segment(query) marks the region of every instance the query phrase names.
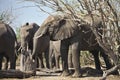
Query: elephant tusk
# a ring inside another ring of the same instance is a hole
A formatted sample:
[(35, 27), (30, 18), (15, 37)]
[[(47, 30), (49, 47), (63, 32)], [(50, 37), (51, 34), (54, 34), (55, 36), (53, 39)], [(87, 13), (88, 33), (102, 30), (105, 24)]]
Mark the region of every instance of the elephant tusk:
[(20, 46), (20, 49), (19, 47), (18, 52), (22, 49), (22, 46)]

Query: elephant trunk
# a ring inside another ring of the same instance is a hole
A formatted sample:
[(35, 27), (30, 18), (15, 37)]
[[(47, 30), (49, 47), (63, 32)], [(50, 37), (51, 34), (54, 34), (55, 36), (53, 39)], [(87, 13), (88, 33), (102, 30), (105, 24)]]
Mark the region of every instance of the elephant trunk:
[(50, 37), (48, 36), (42, 36), (40, 37), (35, 38), (37, 37), (35, 37), (33, 41), (33, 47), (32, 58), (35, 59), (38, 54), (41, 54), (47, 50), (49, 45), (50, 39)]
[(28, 46), (27, 41), (26, 41), (22, 39), (21, 42), (21, 47), (19, 49), (21, 48), (21, 53), (25, 55), (25, 54), (28, 50)]

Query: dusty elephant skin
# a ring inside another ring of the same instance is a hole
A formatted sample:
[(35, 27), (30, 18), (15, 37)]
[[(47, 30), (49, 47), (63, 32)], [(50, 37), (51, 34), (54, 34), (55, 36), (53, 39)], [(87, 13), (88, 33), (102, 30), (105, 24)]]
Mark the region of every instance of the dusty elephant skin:
[[(45, 46), (50, 40), (57, 41), (57, 40), (61, 40), (61, 53), (62, 61), (63, 71), (62, 76), (66, 76), (69, 75), (68, 64), (68, 52), (69, 46), (71, 46), (72, 56), (73, 56), (72, 59), (74, 64), (75, 71), (73, 75), (75, 77), (80, 77), (82, 75), (80, 71), (80, 67), (79, 58), (80, 54), (78, 53), (82, 50), (88, 50), (90, 51), (95, 50), (99, 50), (101, 49), (97, 43), (95, 39), (95, 37), (90, 28), (88, 24), (81, 24), (77, 21), (73, 20), (70, 19), (72, 19), (69, 15), (63, 14), (61, 15), (57, 14), (55, 15), (49, 16), (43, 23), (36, 33), (35, 32), (34, 41), (33, 51), (32, 56), (34, 60), (37, 53), (37, 52), (42, 52), (42, 50), (40, 51), (38, 48)], [(101, 24), (101, 19), (99, 17), (95, 16), (93, 17), (97, 20), (93, 23), (97, 26), (92, 26), (95, 27), (98, 31), (99, 29), (102, 25)], [(92, 20), (90, 16), (86, 16), (85, 19), (89, 21), (88, 22)], [(46, 44), (42, 44), (44, 43), (46, 43)]]
[(9, 25), (2, 22), (0, 22), (0, 71), (2, 67), (2, 60), (4, 56), (7, 60), (6, 65), (6, 69), (8, 66), (8, 60), (10, 63), (10, 69), (15, 69), (16, 67), (16, 57), (15, 48), (17, 41), (15, 33), (11, 27)]

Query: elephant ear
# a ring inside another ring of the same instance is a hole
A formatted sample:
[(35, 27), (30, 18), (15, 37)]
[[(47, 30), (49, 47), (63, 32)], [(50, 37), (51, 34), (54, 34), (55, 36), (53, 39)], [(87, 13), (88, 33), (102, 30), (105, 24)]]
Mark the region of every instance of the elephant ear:
[(80, 27), (78, 26), (78, 22), (70, 19), (62, 19), (59, 21), (59, 25), (56, 30), (55, 28), (52, 36), (53, 41), (54, 40), (61, 40), (69, 38), (76, 35), (80, 30)]
[(69, 18), (65, 16), (66, 17), (62, 17), (60, 16), (56, 15), (54, 16), (50, 16), (45, 20), (41, 26), (37, 31), (34, 36), (36, 38), (42, 37), (44, 35), (49, 35), (51, 40), (58, 41), (56, 40), (61, 40), (69, 38), (77, 34), (80, 29), (79, 25), (78, 27), (78, 22), (70, 19), (71, 18), (67, 19)]
[(48, 32), (48, 23), (49, 23), (54, 20), (53, 16), (49, 16), (41, 25), (37, 31), (36, 32), (34, 36), (34, 38), (38, 38), (44, 36), (45, 35), (49, 35), (47, 34)]
[(28, 32), (29, 31), (33, 36), (38, 29), (39, 29), (39, 25), (38, 25), (35, 23), (31, 23), (29, 26)]

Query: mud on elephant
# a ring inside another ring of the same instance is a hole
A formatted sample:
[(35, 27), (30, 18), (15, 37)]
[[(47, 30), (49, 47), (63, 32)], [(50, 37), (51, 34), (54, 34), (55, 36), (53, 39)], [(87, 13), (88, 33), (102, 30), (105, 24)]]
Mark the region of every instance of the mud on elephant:
[(10, 69), (16, 69), (16, 57), (17, 59), (16, 54), (17, 54), (15, 48), (17, 44), (17, 40), (14, 30), (11, 28), (13, 27), (11, 27), (7, 24), (3, 23), (5, 22), (0, 22), (0, 71), (2, 67), (2, 63), (3, 57), (5, 57), (7, 61), (6, 62), (6, 66), (5, 66), (7, 70), (8, 66), (8, 62), (10, 62)]
[[(96, 38), (92, 31), (91, 30), (89, 25), (85, 23), (80, 22), (75, 20), (73, 20), (72, 16), (69, 15), (64, 13), (60, 13), (62, 14), (55, 14), (51, 16), (51, 15), (46, 19), (38, 30), (35, 34), (34, 39), (34, 46), (32, 56), (34, 60), (37, 54), (39, 48), (43, 46), (44, 46), (44, 43), (48, 44), (50, 40), (57, 41), (57, 40), (61, 40), (61, 49), (62, 65), (63, 71), (62, 75), (65, 76), (69, 75), (68, 64), (68, 51), (70, 46), (71, 46), (72, 56), (73, 56), (72, 59), (74, 64), (73, 65), (75, 69), (75, 71), (73, 75), (74, 77), (78, 77), (82, 75), (80, 71), (80, 67), (79, 58), (80, 54), (78, 53), (82, 50), (90, 50), (88, 51), (96, 50), (100, 50), (99, 44), (97, 43)], [(101, 18), (95, 15), (93, 18), (97, 20), (93, 23), (97, 26), (92, 26), (96, 28), (96, 30), (97, 30), (101, 32), (101, 30), (97, 29), (102, 27)], [(84, 17), (85, 20), (90, 21), (92, 20), (90, 16), (88, 15)], [(40, 46), (41, 44), (42, 46)]]

